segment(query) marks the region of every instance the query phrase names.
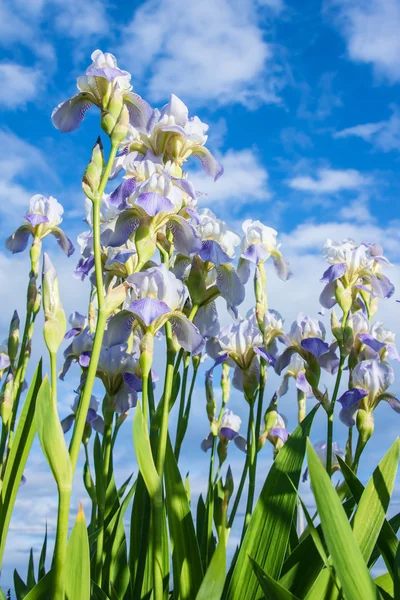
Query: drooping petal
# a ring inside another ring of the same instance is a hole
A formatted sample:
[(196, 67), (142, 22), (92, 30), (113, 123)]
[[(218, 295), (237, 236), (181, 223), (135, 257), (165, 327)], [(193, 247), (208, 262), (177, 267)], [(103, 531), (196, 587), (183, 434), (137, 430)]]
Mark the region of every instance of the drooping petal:
[(233, 439), (234, 443), (238, 449), (245, 453), (247, 452), (247, 441), (243, 436), (239, 435), (238, 435)]
[(355, 387), (346, 391), (342, 395), (337, 401), (342, 405), (343, 409), (347, 410), (351, 407), (359, 402), (363, 398), (368, 395), (368, 391), (362, 388)]
[(155, 298), (145, 298), (136, 300), (128, 307), (128, 311), (132, 312), (146, 327), (150, 326), (155, 320), (170, 312), (170, 308), (163, 302)]
[(336, 303), (335, 291), (336, 287), (335, 281), (330, 283), (326, 284), (320, 295), (319, 301), (321, 305), (325, 308), (329, 309), (333, 307)]
[(400, 362), (400, 357), (396, 347), (394, 344), (388, 344), (386, 345), (388, 356), (389, 358), (398, 362)]
[(64, 339), (67, 340), (73, 337), (79, 333), (80, 333), (81, 329), (79, 328), (72, 328), (65, 334)]
[(276, 358), (269, 352), (264, 348), (262, 347), (254, 347), (254, 349), (255, 353), (262, 357), (267, 363), (268, 364), (274, 366), (276, 363)]
[(51, 118), (54, 126), (62, 132), (70, 132), (76, 130), (79, 126), (88, 110), (94, 103), (94, 97), (90, 94), (86, 92), (81, 92), (70, 99), (59, 104), (53, 111)]
[(283, 377), (282, 381), (277, 391), (277, 396), (280, 397), (284, 395), (288, 392), (289, 385), (289, 381), (290, 375), (286, 373)]
[(78, 361), (81, 367), (86, 368), (88, 367), (90, 362), (91, 353), (90, 351), (86, 351), (81, 354), (80, 355)]
[[(211, 368), (207, 370), (206, 375), (206, 377), (209, 377), (214, 369), (216, 367), (224, 362), (228, 359), (228, 354), (227, 352), (223, 352), (217, 356)], [(208, 348), (208, 343), (207, 346)]]
[(324, 354), (319, 357), (318, 361), (321, 367), (326, 371), (331, 374), (335, 374), (337, 372), (339, 365), (339, 359), (336, 354), (332, 346), (332, 345), (327, 353)]
[(192, 151), (193, 156), (197, 157), (200, 161), (204, 169), (215, 181), (223, 174), (224, 170), (221, 164), (216, 160), (208, 149), (203, 146), (195, 146)]
[(86, 420), (87, 423), (92, 423), (97, 417), (97, 412), (93, 408), (89, 408), (87, 413)]
[(329, 345), (325, 342), (319, 338), (315, 337), (310, 337), (302, 340), (301, 343), (301, 347), (312, 354), (317, 358), (318, 358), (329, 351)]
[(182, 178), (172, 177), (172, 179), (178, 187), (188, 194), (191, 198), (195, 200), (197, 196), (196, 193), (193, 183), (188, 179), (186, 178)]
[(292, 271), (290, 265), (279, 251), (275, 251), (271, 253), (274, 266), (278, 276), (281, 280), (286, 281), (290, 279), (292, 275)]
[(141, 392), (142, 390), (142, 380), (133, 373), (127, 372), (126, 371), (123, 375), (123, 379), (126, 384), (133, 390), (137, 392)]
[(332, 265), (324, 272), (322, 277), (320, 281), (324, 283), (331, 283), (343, 276), (347, 272), (347, 268), (346, 264), (342, 263), (337, 263)]
[(242, 255), (242, 259), (243, 258), (255, 264), (265, 261), (270, 255), (267, 251), (262, 244), (252, 244), (246, 249)]
[(220, 245), (216, 241), (212, 240), (203, 240), (201, 249), (198, 253), (201, 259), (205, 262), (211, 262), (217, 266), (228, 263), (232, 262), (232, 258), (227, 255), (222, 249)]
[(75, 415), (73, 414), (71, 414), (69, 415), (61, 421), (61, 425), (64, 433), (66, 433), (70, 430), (73, 425), (75, 420)]
[(125, 244), (139, 226), (140, 222), (137, 211), (133, 209), (128, 209), (120, 213), (120, 214), (107, 224), (102, 233), (102, 243), (106, 246), (119, 247)]
[(390, 394), (386, 394), (384, 398), (385, 400), (389, 405), (396, 413), (400, 414), (400, 402), (397, 398)]
[(277, 437), (282, 440), (283, 443), (287, 443), (286, 442), (289, 436), (289, 433), (286, 428), (278, 427), (269, 430), (268, 435), (272, 436)]
[(217, 274), (216, 283), (217, 286), (220, 291), (221, 295), (227, 302), (230, 307), (235, 307), (241, 304), (245, 297), (245, 289), (233, 265), (229, 264), (223, 264), (216, 267)]
[(225, 437), (229, 440), (232, 441), (238, 434), (239, 433), (235, 430), (229, 427), (221, 427), (220, 432), (221, 435)]
[(21, 226), (9, 237), (7, 239), (5, 244), (7, 249), (13, 254), (21, 252), (25, 250), (28, 244), (29, 236), (30, 236), (30, 232), (27, 226)]
[(91, 427), (97, 432), (102, 435), (104, 434), (104, 421), (103, 419), (99, 414), (96, 419), (94, 419), (91, 423)]
[(241, 257), (239, 260), (237, 269), (237, 273), (242, 284), (245, 285), (248, 281), (250, 277), (251, 273), (251, 265), (249, 261)]
[(148, 215), (153, 217), (160, 213), (169, 213), (174, 211), (175, 207), (173, 203), (166, 197), (162, 195), (155, 192), (143, 192), (139, 196), (135, 201), (135, 205), (143, 209)]
[(109, 198), (109, 202), (114, 206), (121, 209), (126, 207), (128, 198), (135, 190), (137, 185), (135, 178), (130, 177), (123, 180), (123, 182), (110, 194)]
[(78, 263), (74, 271), (74, 277), (82, 281), (89, 275), (94, 266), (94, 255), (91, 255), (87, 258), (81, 258)]
[(218, 315), (215, 302), (213, 301), (203, 306), (201, 306), (197, 312), (193, 322), (199, 330), (202, 336), (208, 338), (215, 336), (220, 332), (221, 327), (218, 319)]
[(0, 354), (0, 372), (3, 371), (10, 366), (10, 360), (8, 356), (4, 353), (2, 351)]
[(379, 352), (381, 349), (385, 347), (384, 343), (380, 342), (371, 335), (367, 333), (359, 333), (358, 336), (359, 340), (364, 344), (368, 346), (374, 350), (375, 352)]
[(135, 318), (135, 316), (129, 310), (122, 310), (114, 316), (108, 321), (107, 328), (104, 335), (104, 346), (110, 347), (125, 344), (128, 340), (132, 332), (132, 328)]
[(275, 365), (275, 372), (279, 375), (280, 375), (283, 369), (287, 367), (290, 363), (292, 356), (297, 350), (296, 348), (292, 346), (293, 347), (286, 348), (283, 352), (277, 359)]
[(195, 355), (199, 354), (201, 352), (205, 342), (197, 327), (186, 318), (184, 314), (177, 313), (173, 313), (173, 316), (169, 319), (171, 323), (173, 332), (175, 333), (179, 343), (183, 349)]
[(124, 381), (120, 387), (115, 397), (116, 411), (120, 414), (124, 414), (137, 405), (137, 392)]
[(304, 371), (301, 371), (297, 374), (296, 379), (296, 388), (303, 392), (308, 396), (312, 395), (312, 389), (306, 378), (305, 373)]
[(123, 97), (129, 113), (130, 121), (131, 125), (141, 133), (147, 133), (150, 129), (153, 118), (153, 110), (149, 104), (139, 95), (130, 91), (124, 93)]
[(74, 246), (72, 242), (64, 232), (59, 228), (52, 228), (51, 233), (55, 238), (59, 246), (68, 257), (72, 255), (75, 250)]
[(187, 256), (189, 256), (200, 251), (202, 244), (201, 240), (192, 225), (185, 219), (181, 216), (175, 215), (170, 218), (170, 220), (167, 225), (167, 230), (172, 232), (174, 240), (174, 245), (177, 252)]
[(353, 404), (349, 409), (346, 409), (342, 408), (339, 414), (339, 418), (343, 424), (344, 423), (347, 427), (353, 427), (355, 424), (355, 414), (357, 413), (358, 409), (357, 404)]
[(201, 445), (201, 449), (205, 452), (211, 448), (212, 448), (213, 444), (213, 436), (211, 432), (210, 432), (208, 436), (202, 441)]

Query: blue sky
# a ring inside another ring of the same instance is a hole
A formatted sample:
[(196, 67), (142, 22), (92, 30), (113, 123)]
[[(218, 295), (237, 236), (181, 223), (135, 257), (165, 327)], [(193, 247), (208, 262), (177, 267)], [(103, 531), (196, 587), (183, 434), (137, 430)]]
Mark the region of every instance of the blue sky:
[[(190, 164), (197, 189), (209, 193), (204, 203), (238, 230), (243, 218), (257, 218), (278, 229), (286, 257), (291, 261), (295, 275), (287, 285), (277, 281), (272, 271), (269, 278), (270, 305), (284, 315), (288, 327), (300, 309), (315, 317), (318, 311), (319, 278), (324, 266), (320, 251), (327, 237), (381, 242), (395, 266), (389, 276), (399, 286), (400, 241), (398, 234), (400, 122), (400, 107), (396, 104), (400, 87), (400, 0), (341, 0), (300, 2), (293, 0), (207, 0), (183, 3), (178, 0), (132, 2), (93, 0), (3, 0), (0, 6), (0, 144), (0, 236), (2, 241), (21, 221), (31, 194), (55, 195), (65, 208), (64, 230), (73, 238), (82, 230), (83, 202), (80, 181), (98, 130), (98, 116), (93, 109), (77, 132), (63, 136), (52, 127), (50, 116), (55, 105), (74, 94), (76, 77), (90, 64), (90, 53), (97, 48), (115, 53), (122, 68), (131, 72), (134, 89), (155, 106), (163, 106), (172, 91), (183, 99), (191, 112), (210, 124), (209, 146), (225, 165), (225, 175), (215, 184), (194, 166)], [(11, 564), (23, 564), (29, 544), (38, 549), (46, 520), (53, 529), (56, 502), (50, 474), (37, 448), (27, 468), (28, 483), (20, 492), (17, 515), (12, 524), (3, 581), (9, 582)], [(15, 304), (23, 315), (28, 256), (11, 257), (0, 249), (0, 306), (0, 333), (5, 334)], [(87, 288), (71, 277), (76, 255), (69, 260), (59, 254), (49, 239), (46, 243), (58, 268), (65, 311), (85, 310)], [(378, 409), (377, 428), (362, 474), (367, 474), (399, 430), (399, 423), (386, 406)], [(197, 494), (207, 472), (207, 462), (197, 449), (204, 433), (192, 424), (184, 461), (191, 470)], [(123, 478), (125, 461), (134, 459), (128, 424), (119, 448), (118, 474)], [(398, 323), (399, 304), (390, 301), (381, 307), (380, 319), (400, 334)], [(76, 380), (60, 386), (60, 413), (67, 414)], [(282, 409), (295, 424), (294, 394), (287, 395)], [(202, 404), (195, 406), (195, 417), (203, 420), (206, 435), (208, 425)], [(242, 400), (235, 395), (232, 402), (244, 421), (246, 414)], [(35, 359), (43, 350), (39, 327), (35, 345)], [(238, 477), (241, 457), (232, 451), (232, 462)], [(337, 424), (337, 438), (343, 445), (346, 431)], [(271, 458), (267, 447), (263, 454), (265, 471)], [(315, 435), (323, 436), (322, 414)], [(76, 497), (83, 497), (82, 487), (78, 485)], [(245, 307), (251, 306), (251, 289)], [(275, 385), (273, 377), (270, 383), (271, 395)], [(303, 494), (311, 499), (308, 487)]]

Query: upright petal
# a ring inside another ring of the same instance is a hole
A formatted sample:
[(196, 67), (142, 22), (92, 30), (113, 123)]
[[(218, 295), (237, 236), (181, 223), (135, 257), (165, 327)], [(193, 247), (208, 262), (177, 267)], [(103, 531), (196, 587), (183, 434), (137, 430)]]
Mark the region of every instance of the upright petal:
[(48, 217), (42, 214), (32, 213), (27, 213), (24, 218), (33, 227), (35, 227), (40, 224), (44, 223), (48, 223), (49, 221)]
[(62, 132), (70, 132), (76, 130), (79, 126), (88, 110), (94, 103), (94, 97), (90, 94), (85, 92), (81, 92), (70, 99), (59, 104), (54, 110), (51, 117), (54, 126)]
[(324, 273), (320, 281), (326, 283), (331, 283), (336, 280), (343, 276), (347, 272), (347, 268), (346, 264), (342, 263), (335, 263), (328, 268)]
[(174, 239), (174, 245), (177, 252), (187, 256), (199, 252), (202, 244), (200, 238), (191, 224), (181, 216), (177, 215), (173, 215), (167, 225), (167, 230), (172, 232)]
[(211, 262), (217, 266), (224, 264), (232, 262), (232, 258), (227, 255), (222, 249), (220, 245), (216, 241), (212, 240), (204, 240), (202, 243), (202, 247), (198, 254), (204, 262)]
[(155, 320), (170, 312), (170, 308), (163, 302), (155, 298), (144, 298), (135, 301), (128, 307), (128, 311), (132, 312), (146, 327), (150, 326)]
[(287, 281), (292, 275), (292, 273), (290, 265), (279, 251), (275, 251), (271, 253), (271, 254), (275, 269), (279, 278), (284, 281)]
[(5, 244), (7, 249), (13, 254), (21, 252), (25, 250), (28, 244), (29, 236), (30, 236), (30, 232), (27, 226), (21, 226), (7, 239)]
[(135, 205), (143, 209), (148, 215), (153, 217), (160, 213), (169, 213), (175, 211), (175, 207), (173, 203), (166, 197), (162, 195), (155, 192), (145, 192), (140, 194), (138, 198), (135, 201)]
[(131, 194), (135, 191), (137, 185), (136, 183), (136, 179), (132, 177), (123, 180), (123, 182), (110, 194), (109, 198), (109, 202), (113, 205), (121, 209), (126, 208), (127, 200)]
[(119, 414), (124, 414), (130, 410), (131, 408), (136, 407), (137, 401), (137, 392), (124, 381), (120, 387), (115, 397), (116, 409)]
[(242, 255), (242, 259), (243, 258), (255, 264), (265, 261), (269, 257), (270, 253), (266, 250), (262, 244), (253, 244), (248, 246)]
[(133, 92), (129, 91), (124, 93), (123, 98), (129, 112), (130, 122), (133, 127), (142, 133), (146, 133), (150, 130), (153, 114), (153, 110), (149, 104), (140, 96)]

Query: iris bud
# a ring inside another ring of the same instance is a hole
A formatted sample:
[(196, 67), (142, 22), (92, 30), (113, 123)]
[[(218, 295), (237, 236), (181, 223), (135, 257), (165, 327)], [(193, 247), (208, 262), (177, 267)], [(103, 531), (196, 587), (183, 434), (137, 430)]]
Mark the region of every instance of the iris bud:
[(147, 332), (143, 337), (140, 342), (140, 357), (139, 361), (142, 372), (143, 375), (148, 376), (150, 373), (153, 360), (154, 346), (154, 338), (151, 333)]
[(92, 151), (91, 159), (85, 171), (82, 181), (82, 186), (85, 193), (88, 198), (93, 200), (99, 187), (104, 165), (104, 156), (102, 143), (99, 136)]
[(20, 323), (19, 317), (17, 311), (14, 311), (13, 317), (10, 324), (9, 334), (8, 341), (8, 354), (12, 364), (14, 362), (18, 352), (19, 345), (20, 333), (19, 329)]
[(129, 112), (126, 106), (124, 104), (115, 126), (111, 134), (111, 140), (112, 144), (120, 144), (126, 137), (128, 131), (129, 119)]
[(149, 224), (144, 223), (137, 228), (135, 235), (135, 245), (139, 263), (143, 265), (152, 258), (156, 250), (156, 244), (154, 238), (154, 232), (152, 226)]
[(104, 309), (107, 314), (111, 314), (115, 310), (125, 301), (127, 293), (127, 287), (124, 283), (119, 285), (110, 289), (109, 289), (105, 297), (104, 305)]
[(43, 304), (45, 320), (43, 332), (46, 345), (50, 353), (56, 353), (60, 345), (64, 338), (66, 332), (67, 326), (65, 314), (62, 307), (59, 293), (58, 280), (57, 274), (47, 253), (44, 253), (43, 262), (42, 280), (43, 298)]
[(219, 459), (219, 463), (220, 467), (223, 464), (227, 457), (227, 450), (228, 440), (220, 440), (217, 446), (217, 454)]
[(340, 280), (336, 280), (335, 297), (339, 305), (345, 314), (350, 310), (352, 304), (352, 299), (351, 288), (345, 288), (343, 284)]
[(42, 245), (41, 241), (39, 237), (35, 237), (30, 250), (31, 267), (32, 275), (37, 278), (39, 274), (39, 263), (41, 252)]
[(360, 437), (360, 441), (365, 445), (371, 437), (374, 431), (374, 417), (372, 412), (368, 412), (363, 409), (359, 409), (357, 413), (356, 423), (357, 427)]
[(5, 385), (0, 395), (1, 404), (1, 408), (0, 410), (1, 414), (1, 418), (4, 425), (8, 425), (7, 424), (12, 414), (13, 408), (13, 387), (14, 381), (13, 377), (10, 372), (6, 379)]
[(223, 486), (223, 488), (225, 496), (226, 501), (230, 501), (229, 500), (233, 494), (234, 490), (234, 481), (230, 465), (227, 470), (225, 482)]
[[(205, 386), (207, 403), (206, 404), (206, 409), (208, 418), (211, 424), (214, 422), (215, 413), (216, 411), (216, 404), (214, 396), (212, 381), (212, 375), (207, 373)], [(213, 433), (216, 435), (216, 431)]]

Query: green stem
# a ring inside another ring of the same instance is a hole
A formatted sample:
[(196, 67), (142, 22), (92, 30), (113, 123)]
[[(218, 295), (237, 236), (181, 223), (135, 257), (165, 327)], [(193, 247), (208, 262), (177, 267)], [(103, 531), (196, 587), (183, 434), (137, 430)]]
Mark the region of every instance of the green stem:
[(203, 547), (202, 558), (203, 556), (203, 567), (205, 573), (208, 565), (210, 542), (212, 534), (212, 527), (214, 508), (214, 488), (213, 483), (214, 475), (213, 477), (217, 440), (217, 436), (213, 436), (213, 442), (211, 450), (210, 463), (209, 467), (208, 488), (206, 507), (205, 524), (202, 547)]
[(250, 401), (249, 424), (249, 431), (250, 435), (248, 438), (247, 443), (249, 459), (249, 485), (245, 517), (242, 535), (242, 541), (246, 532), (251, 516), (255, 491), (256, 467), (257, 446), (257, 442), (254, 418), (254, 401)]
[(185, 408), (186, 392), (188, 376), (189, 372), (190, 360), (190, 354), (186, 353), (184, 360), (184, 366), (181, 392), (180, 401), (177, 424), (174, 453), (176, 460), (178, 463), (180, 451), (183, 438), (182, 434), (182, 430), (184, 426), (184, 416)]
[(246, 457), (242, 473), (241, 478), (238, 489), (229, 519), (228, 524), (228, 529), (232, 528), (233, 524), (237, 511), (241, 498), (243, 492), (244, 486), (246, 480), (249, 467), (249, 458), (247, 455)]
[(182, 444), (184, 440), (186, 434), (189, 418), (191, 407), (193, 393), (200, 363), (196, 363), (198, 364), (194, 367), (192, 379), (189, 391), (188, 398), (184, 413), (183, 420), (184, 425), (182, 427), (180, 431), (180, 437), (177, 441), (178, 445), (175, 449), (176, 460), (178, 463)]
[[(104, 486), (104, 492), (106, 492), (110, 475), (112, 440), (112, 415), (107, 415), (106, 417), (104, 431), (102, 448), (103, 452), (103, 473), (102, 482)], [(96, 570), (95, 581), (100, 588), (102, 584), (102, 574), (104, 558), (104, 527), (105, 507), (98, 505), (98, 520), (97, 524), (98, 534), (96, 550)]]

